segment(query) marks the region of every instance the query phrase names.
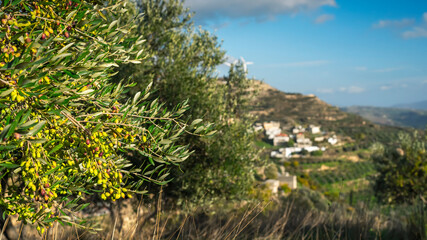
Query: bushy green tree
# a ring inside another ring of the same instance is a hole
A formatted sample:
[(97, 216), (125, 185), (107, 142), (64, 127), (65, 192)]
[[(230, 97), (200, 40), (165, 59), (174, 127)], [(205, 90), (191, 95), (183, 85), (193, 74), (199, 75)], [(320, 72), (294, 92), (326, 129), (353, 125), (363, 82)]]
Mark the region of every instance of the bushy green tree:
[(174, 181), (170, 183), (166, 195), (183, 200), (189, 200), (197, 202), (208, 202), (222, 198), (243, 197), (252, 184), (254, 167), (258, 160), (256, 149), (253, 144), (253, 135), (248, 131), (253, 120), (247, 113), (247, 108), (251, 94), (249, 90), (250, 82), (246, 77), (246, 72), (242, 62), (231, 67), (228, 77), (218, 78), (216, 74), (216, 69), (224, 60), (224, 53), (221, 49), (216, 37), (203, 29), (194, 27), (191, 19), (191, 15), (180, 0), (143, 0), (137, 2), (143, 16), (139, 20), (135, 35), (147, 36), (147, 41), (140, 46), (148, 55), (143, 64), (132, 66), (120, 66), (119, 76), (130, 76), (137, 84), (133, 91), (137, 91), (148, 83), (150, 79), (154, 79), (153, 87), (156, 91), (156, 96), (172, 106), (186, 99), (192, 108), (184, 114), (189, 122), (196, 121), (200, 118), (213, 124), (216, 132), (213, 137), (196, 138), (189, 135), (183, 140), (182, 144), (189, 144), (190, 148), (194, 153), (186, 162), (181, 165), (181, 171), (173, 171)]
[[(120, 64), (139, 63), (138, 59), (145, 55), (139, 46), (143, 41), (141, 36), (132, 39), (130, 35), (135, 22), (120, 19), (127, 12), (126, 2), (113, 0), (105, 1), (58, 0), (54, 1), (16, 1), (1, 0), (0, 5), (0, 83), (0, 178), (1, 182), (0, 205), (3, 216), (16, 214), (21, 221), (37, 224), (40, 232), (56, 221), (72, 222), (68, 215), (84, 208), (88, 204), (80, 205), (88, 196), (96, 194), (103, 199), (115, 200), (130, 197), (134, 193), (143, 192), (147, 182), (166, 183), (170, 169), (189, 157), (191, 151), (184, 145), (176, 144), (182, 133), (187, 131), (185, 122), (180, 119), (188, 107), (186, 103), (174, 105), (169, 112), (158, 100), (146, 101), (149, 97), (148, 88), (140, 91), (128, 99), (122, 100), (126, 84), (112, 84), (110, 80), (115, 73), (114, 68)], [(191, 128), (197, 128), (199, 133), (206, 130), (195, 123)], [(130, 161), (130, 155), (139, 154), (138, 161)]]
[(380, 201), (388, 203), (395, 203), (412, 202), (421, 197), (427, 199), (427, 165), (426, 138), (422, 138), (416, 135), (411, 136), (405, 133), (400, 133), (398, 140), (399, 146), (384, 147), (380, 145), (376, 144), (374, 159), (378, 173), (374, 187), (375, 193)]

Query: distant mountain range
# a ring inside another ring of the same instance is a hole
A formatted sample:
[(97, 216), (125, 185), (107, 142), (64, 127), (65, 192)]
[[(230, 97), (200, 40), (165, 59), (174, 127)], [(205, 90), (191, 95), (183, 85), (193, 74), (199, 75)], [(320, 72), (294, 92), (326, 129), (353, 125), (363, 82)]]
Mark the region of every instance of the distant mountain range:
[(413, 103), (399, 104), (393, 106), (393, 107), (398, 108), (416, 109), (421, 110), (427, 110), (427, 100), (425, 101), (417, 102)]
[[(400, 108), (394, 107), (391, 108), (387, 107), (380, 107), (358, 106), (353, 106), (349, 107), (341, 108), (342, 110), (347, 112), (356, 114), (375, 123), (385, 125), (397, 126), (404, 127), (410, 127), (422, 129), (425, 129), (427, 125), (427, 110), (417, 110), (414, 106), (423, 107), (422, 102), (414, 104), (400, 105), (399, 104)], [(427, 108), (427, 101), (424, 103)], [(402, 107), (407, 106), (404, 108)]]

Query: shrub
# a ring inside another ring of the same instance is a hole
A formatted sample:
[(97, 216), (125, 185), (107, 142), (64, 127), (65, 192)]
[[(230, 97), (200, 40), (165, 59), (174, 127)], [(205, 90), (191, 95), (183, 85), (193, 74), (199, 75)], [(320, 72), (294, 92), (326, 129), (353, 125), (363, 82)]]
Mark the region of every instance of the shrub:
[(309, 180), (301, 177), (297, 177), (297, 179), (298, 183), (299, 183), (304, 186), (306, 187), (310, 187)]
[(302, 149), (300, 153), (300, 154), (305, 156), (309, 154), (309, 153), (306, 149)]
[(269, 165), (265, 168), (264, 173), (267, 179), (277, 179), (278, 175), (278, 170), (275, 164), (271, 164)]
[(338, 201), (339, 199), (339, 192), (337, 192), (327, 191), (323, 193), (330, 201)]
[(321, 193), (305, 188), (302, 188), (292, 191), (288, 198), (285, 199), (285, 202), (292, 202), (292, 203), (303, 211), (313, 210), (315, 209), (321, 211), (327, 211), (328, 209), (329, 202)]
[(294, 147), (295, 144), (293, 139), (289, 139), (288, 143), (287, 144), (288, 147)]
[(319, 150), (315, 151), (314, 151), (309, 154), (312, 156), (322, 156), (323, 155), (323, 151)]
[(299, 162), (297, 161), (293, 161), (292, 163), (292, 167), (296, 168), (299, 167)]
[(292, 191), (292, 189), (288, 186), (289, 185), (285, 183), (285, 184), (280, 185), (280, 187), (284, 193), (288, 193)]

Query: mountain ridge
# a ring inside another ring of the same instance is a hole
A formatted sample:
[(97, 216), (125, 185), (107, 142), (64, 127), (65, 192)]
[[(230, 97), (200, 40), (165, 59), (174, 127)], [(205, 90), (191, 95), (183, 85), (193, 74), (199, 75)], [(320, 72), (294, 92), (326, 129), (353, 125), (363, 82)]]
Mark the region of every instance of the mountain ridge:
[(363, 106), (349, 106), (351, 107), (340, 108), (344, 111), (351, 113), (357, 114), (373, 122), (378, 124), (394, 126), (409, 127), (421, 129), (425, 128), (427, 124), (427, 110), (422, 110), (405, 108), (393, 107), (385, 107)]
[(394, 108), (401, 108), (410, 109), (423, 110), (427, 110), (427, 100), (423, 101), (422, 101), (410, 103), (397, 104), (392, 106)]

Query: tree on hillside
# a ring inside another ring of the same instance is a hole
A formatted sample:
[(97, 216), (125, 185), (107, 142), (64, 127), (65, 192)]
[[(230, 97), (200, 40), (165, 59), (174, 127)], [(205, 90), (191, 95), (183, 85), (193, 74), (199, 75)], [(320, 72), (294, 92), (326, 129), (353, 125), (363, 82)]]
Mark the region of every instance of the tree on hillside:
[(413, 202), (421, 197), (427, 200), (427, 165), (426, 138), (422, 139), (418, 135), (411, 136), (407, 134), (401, 133), (398, 139), (400, 147), (389, 147), (384, 149), (384, 147), (377, 147), (377, 152), (374, 156), (374, 160), (379, 174), (376, 178), (374, 189), (377, 196), (380, 201), (388, 203), (394, 203)]
[(230, 68), (229, 76), (220, 79), (215, 74), (216, 69), (224, 60), (224, 55), (215, 36), (200, 28), (196, 29), (193, 25), (189, 11), (183, 7), (182, 0), (143, 0), (137, 2), (143, 16), (139, 18), (138, 27), (135, 32), (135, 36), (147, 36), (147, 40), (140, 48), (149, 55), (145, 62), (139, 65), (120, 67), (118, 76), (123, 77), (130, 76), (137, 84), (133, 91), (138, 91), (146, 85), (151, 78), (155, 79), (152, 86), (156, 91), (156, 96), (172, 106), (186, 99), (192, 108), (185, 113), (185, 117), (190, 123), (200, 118), (212, 123), (216, 132), (215, 137), (195, 138), (189, 135), (183, 139), (182, 144), (189, 144), (191, 150), (196, 152), (181, 166), (182, 172), (175, 169), (172, 175), (175, 179), (166, 190), (168, 196), (180, 199), (206, 203), (221, 198), (229, 198), (242, 197), (252, 185), (254, 167), (258, 161), (256, 149), (253, 144), (252, 134), (248, 132), (253, 120), (247, 113), (247, 108), (249, 96), (249, 83), (242, 62)]
[[(18, 219), (27, 223), (37, 224), (40, 232), (55, 222), (71, 222), (70, 214), (84, 208), (88, 204), (78, 205), (91, 195), (97, 195), (103, 199), (115, 200), (130, 197), (135, 193), (142, 193), (148, 182), (163, 184), (167, 182), (170, 170), (188, 157), (191, 152), (185, 145), (175, 144), (184, 131), (189, 131), (181, 116), (189, 107), (185, 102), (174, 105), (168, 110), (157, 100), (148, 101), (149, 87), (135, 94), (131, 98), (123, 99), (126, 84), (112, 84), (110, 80), (115, 73), (113, 68), (121, 64), (138, 63), (145, 53), (139, 49), (143, 37), (131, 38), (129, 34), (135, 22), (122, 20), (120, 16), (127, 12), (126, 2), (113, 0), (105, 1), (83, 1), (79, 0), (59, 1), (15, 1), (1, 0), (0, 5), (0, 83), (0, 173), (1, 179), (0, 207), (4, 217), (8, 215), (18, 215)], [(195, 123), (190, 128), (196, 128), (198, 133), (205, 132), (205, 128)], [(139, 154), (138, 162), (130, 162), (130, 155)]]

